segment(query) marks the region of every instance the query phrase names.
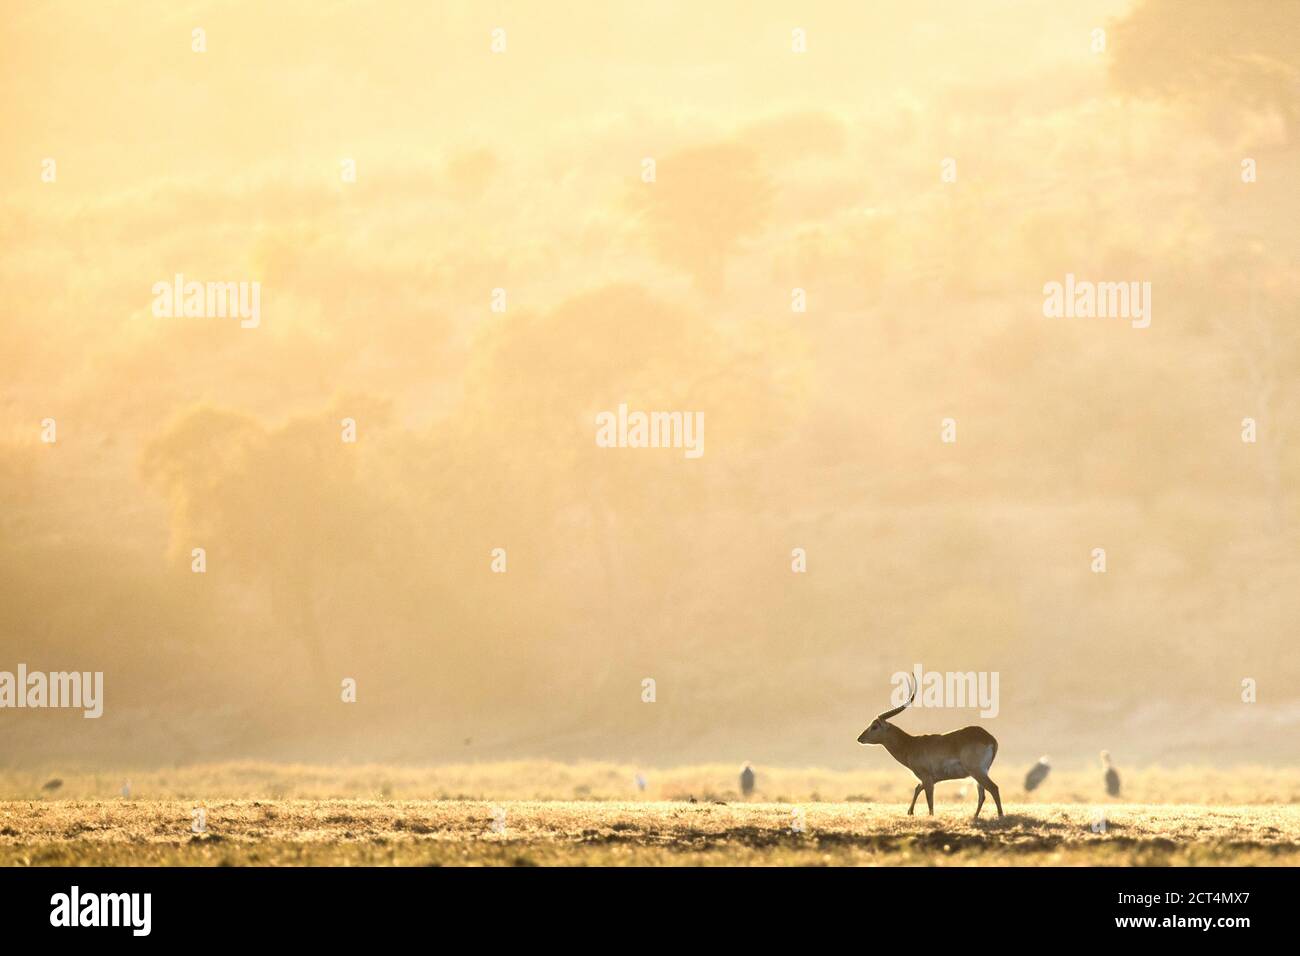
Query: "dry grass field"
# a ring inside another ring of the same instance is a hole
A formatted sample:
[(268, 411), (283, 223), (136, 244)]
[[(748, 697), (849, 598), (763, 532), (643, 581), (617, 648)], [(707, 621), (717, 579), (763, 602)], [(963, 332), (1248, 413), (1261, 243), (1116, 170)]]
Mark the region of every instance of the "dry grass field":
[(0, 863), (7, 865), (1026, 865), (1235, 865), (1300, 863), (1300, 808), (1117, 805), (1107, 808), (1105, 832), (1097, 832), (1095, 812), (1079, 805), (1038, 804), (1004, 818), (973, 822), (963, 808), (949, 807), (934, 818), (905, 816), (902, 804), (739, 805), (595, 801), (533, 802), (290, 800), (286, 801), (217, 801), (206, 804), (204, 833), (192, 833), (193, 804), (182, 801), (62, 801), (6, 804), (0, 811)]
[[(0, 865), (558, 865), (1300, 865), (1300, 771), (1131, 770), (1122, 802), (1100, 799), (1094, 771), (1061, 772), (1031, 796), (1004, 772), (1005, 819), (997, 820), (990, 800), (981, 819), (973, 822), (974, 794), (955, 783), (937, 789), (936, 817), (906, 817), (907, 775), (893, 771), (761, 770), (759, 792), (745, 802), (727, 787), (735, 768), (699, 767), (646, 772), (647, 789), (630, 799), (635, 769), (616, 765), (524, 762), (421, 769), (223, 764), (135, 774), (125, 797), (120, 774), (68, 774), (56, 789), (42, 791), (43, 774), (0, 774)], [(200, 807), (203, 832), (193, 832)]]

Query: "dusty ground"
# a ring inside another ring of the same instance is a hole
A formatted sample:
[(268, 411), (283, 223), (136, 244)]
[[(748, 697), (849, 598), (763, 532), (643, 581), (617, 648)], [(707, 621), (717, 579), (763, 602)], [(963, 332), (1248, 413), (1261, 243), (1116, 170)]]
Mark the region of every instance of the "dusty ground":
[[(125, 786), (132, 799), (197, 801), (223, 799), (526, 800), (549, 801), (619, 800), (737, 802), (738, 765), (704, 765), (668, 768), (647, 768), (603, 762), (566, 763), (536, 760), (417, 767), (380, 765), (313, 765), (231, 762), (145, 770), (83, 771), (56, 765), (27, 770), (0, 770), (0, 801), (44, 799), (117, 799)], [(1300, 804), (1300, 767), (1130, 767), (1120, 763), (1123, 790), (1119, 802), (1154, 804), (1255, 805)], [(862, 769), (757, 767), (755, 802), (788, 803), (856, 802), (891, 803), (910, 800), (915, 780), (878, 748), (864, 752)], [(1105, 804), (1113, 802), (1103, 791), (1101, 770), (1092, 760), (1082, 766), (1054, 766), (1046, 781), (1031, 794), (1023, 791), (1023, 779), (1033, 760), (1000, 758), (991, 772), (1009, 807), (1039, 804)], [(975, 794), (968, 781), (940, 783), (935, 791), (938, 808), (964, 804), (973, 814)], [(633, 783), (638, 773), (644, 778), (644, 791)], [(42, 789), (57, 780), (56, 789)]]
[(0, 865), (470, 865), (771, 864), (850, 865), (1091, 864), (1294, 865), (1300, 863), (1300, 807), (1112, 805), (1106, 808), (1104, 832), (1095, 808), (1072, 805), (1036, 805), (1002, 819), (973, 822), (964, 808), (952, 807), (934, 818), (905, 816), (905, 806), (857, 803), (716, 805), (664, 802), (288, 801), (212, 801), (204, 804), (203, 833), (197, 833), (193, 801), (23, 801), (0, 804)]
[[(1300, 864), (1300, 769), (1124, 768), (1121, 800), (1106, 798), (1095, 768), (1054, 769), (1043, 786), (1029, 794), (1009, 768), (999, 775), (1008, 818), (997, 822), (990, 799), (978, 824), (973, 822), (974, 788), (950, 782), (936, 788), (937, 817), (904, 815), (913, 787), (906, 772), (890, 767), (855, 770), (758, 768), (758, 789), (750, 803), (735, 793), (737, 767), (720, 765), (650, 770), (615, 764), (533, 761), (420, 768), (225, 763), (129, 772), (80, 772), (66, 768), (0, 772), (0, 865), (113, 864), (277, 865), (474, 864), (863, 864), (867, 865), (1060, 864)], [(201, 808), (203, 832), (192, 832)]]

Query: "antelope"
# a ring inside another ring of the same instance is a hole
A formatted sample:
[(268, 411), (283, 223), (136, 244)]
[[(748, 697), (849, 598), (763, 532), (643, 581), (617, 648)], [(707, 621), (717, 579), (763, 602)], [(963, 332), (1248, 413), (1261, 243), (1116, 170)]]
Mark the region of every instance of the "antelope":
[(908, 702), (876, 717), (857, 739), (860, 744), (882, 744), (893, 758), (910, 770), (918, 780), (908, 812), (912, 816), (918, 796), (924, 789), (930, 814), (934, 814), (933, 790), (935, 782), (970, 777), (976, 781), (978, 788), (977, 818), (985, 800), (985, 790), (992, 794), (1000, 817), (1004, 816), (998, 787), (987, 775), (998, 749), (997, 740), (981, 726), (970, 726), (945, 734), (912, 736), (890, 723), (890, 719), (908, 707), (917, 695), (917, 684), (913, 684)]

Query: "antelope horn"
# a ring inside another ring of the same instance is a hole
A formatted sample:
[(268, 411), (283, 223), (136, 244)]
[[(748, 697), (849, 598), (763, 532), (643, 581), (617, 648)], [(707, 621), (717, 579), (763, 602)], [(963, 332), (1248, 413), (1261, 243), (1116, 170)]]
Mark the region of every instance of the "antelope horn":
[(906, 702), (902, 705), (886, 712), (880, 714), (877, 719), (882, 720), (887, 720), (896, 715), (908, 707), (913, 701), (917, 692), (918, 687), (912, 679), (910, 673), (908, 676), (909, 685), (912, 687), (911, 694)]

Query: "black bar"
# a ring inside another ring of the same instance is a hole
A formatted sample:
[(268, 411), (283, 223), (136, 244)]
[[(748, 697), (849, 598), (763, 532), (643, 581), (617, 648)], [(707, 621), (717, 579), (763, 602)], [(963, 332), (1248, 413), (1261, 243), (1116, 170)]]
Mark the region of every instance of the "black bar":
[[(953, 868), (781, 869), (777, 868), (541, 869), (518, 868), (412, 869), (403, 868), (15, 869), (0, 871), (0, 911), (7, 941), (34, 936), (59, 939), (222, 943), (243, 942), (334, 945), (349, 939), (376, 941), (376, 936), (449, 930), (481, 934), (484, 943), (515, 934), (532, 939), (583, 942), (654, 940), (677, 926), (723, 940), (777, 926), (839, 925), (927, 933), (938, 931), (964, 934), (975, 925), (997, 935), (1049, 930), (1065, 941), (1100, 937), (1184, 943), (1193, 937), (1230, 944), (1257, 930), (1283, 932), (1294, 891), (1294, 871), (1283, 868)], [(54, 894), (68, 894), (75, 884), (83, 904), (88, 894), (150, 893), (148, 937), (136, 937), (130, 925), (114, 927), (51, 926)], [(1123, 920), (1154, 920), (1150, 925), (1120, 925)]]

